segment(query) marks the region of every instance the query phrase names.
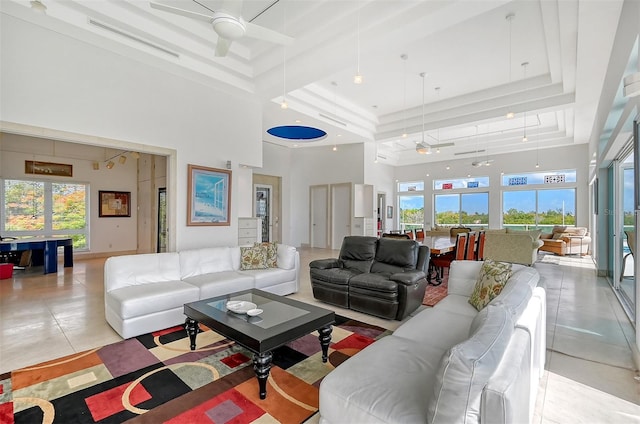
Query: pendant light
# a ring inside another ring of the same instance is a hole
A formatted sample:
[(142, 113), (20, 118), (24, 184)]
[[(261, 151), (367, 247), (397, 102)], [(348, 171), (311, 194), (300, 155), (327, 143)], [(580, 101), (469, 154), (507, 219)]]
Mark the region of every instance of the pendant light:
[(363, 77), (360, 72), (360, 14), (358, 11), (357, 24), (357, 69), (356, 73), (354, 77), (354, 83), (357, 84), (362, 84), (363, 80)]
[(283, 46), (283, 97), (282, 101), (280, 105), (281, 109), (288, 109), (288, 104), (286, 98), (286, 48), (287, 47)]
[(400, 56), (403, 61), (403, 72), (404, 76), (403, 89), (403, 129), (402, 138), (406, 138), (407, 137), (406, 126), (406, 62), (408, 58), (408, 54), (403, 54)]
[[(522, 141), (527, 143), (528, 139), (526, 129), (527, 124), (526, 122), (526, 118), (527, 112), (526, 114), (526, 109), (525, 107), (523, 118), (523, 136)], [(526, 80), (526, 73), (527, 65), (530, 63), (526, 62), (524, 62), (520, 65), (523, 67), (523, 79)]]
[(430, 147), (426, 144), (424, 139), (425, 127), (424, 116), (425, 118), (424, 111), (425, 101), (424, 97), (425, 89), (425, 78), (426, 74), (423, 72), (419, 74), (422, 79), (422, 133), (421, 142), (416, 144), (416, 151), (420, 154), (430, 154)]
[[(283, 45), (283, 97), (282, 101), (280, 105), (281, 109), (288, 109), (288, 104), (286, 98), (286, 47), (287, 46)], [(286, 6), (283, 10), (283, 33), (287, 32), (286, 31)]]
[[(512, 77), (511, 73), (512, 51), (512, 21), (515, 17), (515, 13), (508, 13), (505, 18), (507, 20), (509, 29), (508, 32), (508, 71), (509, 83), (511, 83)], [(511, 119), (515, 117), (515, 113), (512, 111), (508, 111), (506, 115), (507, 119)]]

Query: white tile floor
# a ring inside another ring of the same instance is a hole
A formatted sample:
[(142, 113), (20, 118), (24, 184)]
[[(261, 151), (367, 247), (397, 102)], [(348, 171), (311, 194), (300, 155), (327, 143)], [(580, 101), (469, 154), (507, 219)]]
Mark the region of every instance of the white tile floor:
[[(548, 346), (546, 372), (540, 386), (535, 423), (640, 423), (640, 386), (632, 359), (630, 346), (634, 341), (634, 331), (605, 280), (596, 277), (592, 261), (587, 257), (551, 257), (535, 266), (547, 283), (548, 313)], [(0, 280), (0, 373), (117, 341), (121, 338), (109, 327), (104, 318), (103, 289), (103, 259), (76, 260), (74, 268), (59, 268), (58, 274), (43, 275), (40, 268), (26, 272), (16, 271), (13, 279)], [(308, 262), (313, 259), (336, 256), (336, 251), (317, 249), (301, 249), (301, 291), (292, 297), (308, 302), (314, 302), (308, 277)], [(399, 322), (380, 319), (356, 312), (335, 308), (337, 313), (393, 330), (399, 326)]]

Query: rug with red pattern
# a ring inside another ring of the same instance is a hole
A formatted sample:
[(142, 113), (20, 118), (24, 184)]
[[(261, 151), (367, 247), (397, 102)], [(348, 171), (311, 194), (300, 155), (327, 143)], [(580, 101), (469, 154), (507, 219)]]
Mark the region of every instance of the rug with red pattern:
[(145, 335), (0, 375), (0, 423), (7, 423), (144, 423), (246, 423), (257, 422), (302, 423), (318, 411), (318, 387), (324, 376), (347, 359), (378, 339), (391, 333), (386, 329), (338, 316), (333, 330), (328, 363), (322, 363), (320, 345), (317, 333), (310, 334), (273, 351), (273, 361), (267, 388), (267, 399), (259, 400), (257, 379), (253, 369), (251, 352), (205, 327), (198, 336), (198, 350), (190, 351), (188, 338), (182, 326)]

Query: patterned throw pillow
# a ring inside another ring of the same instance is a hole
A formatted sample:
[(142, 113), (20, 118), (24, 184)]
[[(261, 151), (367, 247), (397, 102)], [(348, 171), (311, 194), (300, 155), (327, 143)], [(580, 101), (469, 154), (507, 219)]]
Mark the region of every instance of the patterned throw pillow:
[(265, 246), (259, 245), (258, 246), (246, 247), (240, 247), (241, 251), (241, 264), (240, 269), (243, 270), (264, 269), (267, 268), (266, 261), (267, 263), (267, 250)]
[(493, 299), (500, 294), (506, 283), (512, 274), (512, 263), (498, 262), (486, 258), (481, 268), (480, 274), (470, 298), (469, 303), (475, 307), (479, 311), (483, 309)]
[(259, 243), (261, 242), (256, 242), (253, 246), (265, 246), (267, 253), (266, 266), (269, 268), (278, 268), (277, 259), (277, 243), (275, 242), (271, 243), (267, 242)]

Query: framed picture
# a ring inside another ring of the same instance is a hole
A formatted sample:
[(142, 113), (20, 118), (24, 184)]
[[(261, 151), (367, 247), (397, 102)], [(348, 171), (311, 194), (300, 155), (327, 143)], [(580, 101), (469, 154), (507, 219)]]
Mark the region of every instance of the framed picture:
[(387, 218), (391, 219), (392, 217), (393, 219), (393, 206), (387, 206)]
[(131, 192), (111, 191), (99, 191), (99, 217), (131, 217)]
[(227, 170), (204, 167), (188, 164), (188, 193), (187, 226), (230, 226), (231, 191), (231, 171)]
[(72, 165), (68, 164), (64, 164), (47, 162), (41, 162), (37, 161), (25, 160), (25, 174), (38, 175), (60, 176), (71, 177), (73, 174), (72, 169)]

